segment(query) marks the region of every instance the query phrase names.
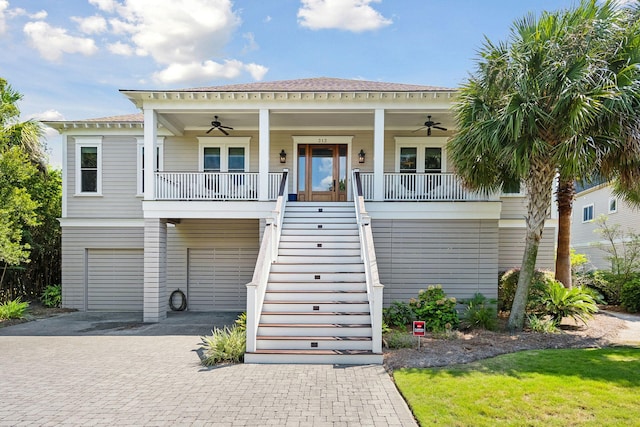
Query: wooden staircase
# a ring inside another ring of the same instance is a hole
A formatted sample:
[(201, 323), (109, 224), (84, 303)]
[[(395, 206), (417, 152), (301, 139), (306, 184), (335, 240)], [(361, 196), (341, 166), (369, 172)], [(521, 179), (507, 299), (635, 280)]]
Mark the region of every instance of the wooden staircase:
[(287, 204), (278, 251), (278, 261), (272, 264), (257, 332), (256, 351), (245, 355), (245, 363), (304, 363), (327, 364), (382, 364), (382, 354), (372, 353), (372, 333), (370, 309), (366, 289), (365, 268), (360, 255), (360, 242), (353, 203), (298, 202)]

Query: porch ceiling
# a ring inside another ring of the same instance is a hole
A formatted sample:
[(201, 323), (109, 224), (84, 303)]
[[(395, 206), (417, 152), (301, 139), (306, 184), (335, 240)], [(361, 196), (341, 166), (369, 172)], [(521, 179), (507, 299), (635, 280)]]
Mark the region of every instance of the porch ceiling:
[[(282, 110), (270, 110), (270, 128), (274, 130), (319, 129), (373, 129), (374, 123), (374, 110), (361, 109), (337, 110), (328, 109), (316, 110), (298, 110), (284, 109)], [(205, 132), (210, 128), (210, 124), (216, 114), (223, 125), (232, 127), (236, 130), (257, 130), (259, 125), (259, 110), (232, 110), (218, 109), (214, 110), (158, 110), (160, 122), (167, 127), (172, 127), (176, 132), (193, 131), (201, 131)], [(452, 112), (448, 110), (437, 109), (425, 110), (386, 110), (385, 115), (385, 128), (396, 130), (414, 130), (422, 127), (430, 114), (433, 121), (440, 122), (442, 126), (451, 130), (455, 127)]]

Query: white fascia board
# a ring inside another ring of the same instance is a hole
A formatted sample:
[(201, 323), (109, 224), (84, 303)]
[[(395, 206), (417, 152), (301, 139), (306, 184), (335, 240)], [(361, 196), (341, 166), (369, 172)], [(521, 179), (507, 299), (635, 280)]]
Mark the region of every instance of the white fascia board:
[(257, 202), (259, 201), (222, 201), (218, 202), (206, 201), (143, 201), (143, 210), (144, 218), (164, 218), (187, 219), (254, 219), (271, 218), (276, 205), (276, 201)]
[[(499, 228), (522, 228), (522, 229), (526, 228), (526, 221), (523, 217), (523, 219), (500, 219), (499, 224)], [(553, 218), (547, 218), (545, 221), (545, 228), (557, 228), (558, 220)]]
[(366, 202), (366, 209), (372, 219), (424, 219), (445, 220), (452, 219), (457, 220), (482, 219), (499, 220), (501, 209), (501, 203), (497, 201), (491, 202), (484, 201), (480, 202), (474, 201), (463, 201), (459, 202), (427, 202), (423, 203), (415, 202)]
[(143, 218), (135, 219), (94, 218), (59, 218), (58, 221), (62, 227), (144, 227), (144, 222)]

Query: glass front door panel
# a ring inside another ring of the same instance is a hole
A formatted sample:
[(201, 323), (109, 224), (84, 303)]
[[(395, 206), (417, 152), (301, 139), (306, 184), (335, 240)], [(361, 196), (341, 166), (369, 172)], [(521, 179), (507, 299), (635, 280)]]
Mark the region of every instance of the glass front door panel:
[(325, 147), (312, 147), (311, 170), (311, 187), (314, 192), (319, 192), (333, 191), (334, 181), (334, 151), (333, 147), (323, 148)]
[(306, 179), (307, 175), (306, 170), (306, 164), (307, 160), (306, 155), (306, 146), (299, 146), (298, 151), (298, 193), (304, 193), (306, 189)]

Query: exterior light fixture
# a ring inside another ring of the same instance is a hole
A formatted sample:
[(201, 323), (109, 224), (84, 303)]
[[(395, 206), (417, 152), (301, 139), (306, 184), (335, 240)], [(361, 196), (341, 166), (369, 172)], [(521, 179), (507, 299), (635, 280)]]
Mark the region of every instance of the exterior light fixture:
[(286, 157), (287, 155), (283, 148), (280, 153), (280, 163), (286, 163)]
[(365, 153), (362, 148), (358, 154), (358, 159), (359, 163), (365, 163)]

